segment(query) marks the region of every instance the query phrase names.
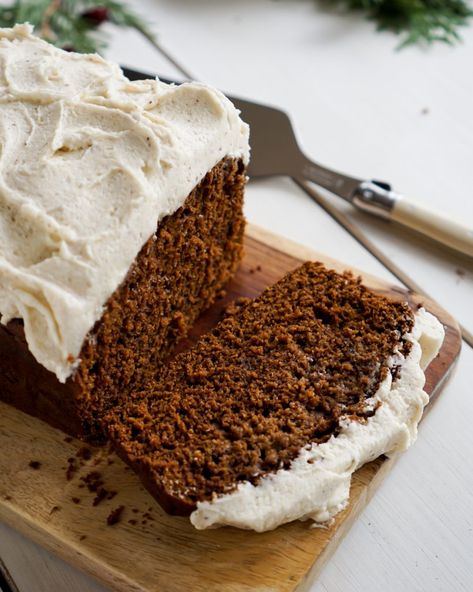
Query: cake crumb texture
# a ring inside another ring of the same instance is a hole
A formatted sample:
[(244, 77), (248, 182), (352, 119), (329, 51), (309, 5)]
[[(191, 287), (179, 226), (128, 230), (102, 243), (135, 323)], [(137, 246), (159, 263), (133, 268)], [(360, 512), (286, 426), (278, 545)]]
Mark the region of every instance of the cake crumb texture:
[(102, 416), (113, 406), (118, 404), (132, 386), (136, 388), (160, 371), (160, 364), (170, 353), (178, 341), (185, 336), (198, 316), (211, 305), (228, 280), (233, 276), (241, 259), (245, 223), (242, 211), (244, 186), (246, 181), (244, 165), (240, 159), (225, 158), (212, 169), (188, 196), (183, 206), (160, 222), (156, 232), (144, 245), (124, 280), (107, 302), (102, 316), (88, 335), (80, 353), (80, 366), (64, 384), (35, 360), (26, 343), (21, 320), (12, 320), (5, 326), (0, 325), (0, 398), (68, 433), (93, 442), (102, 442), (104, 438), (101, 426)]
[(197, 503), (233, 491), (243, 482), (257, 483), (268, 474), (289, 466), (303, 448), (313, 443), (323, 443), (338, 432), (341, 418), (365, 422), (376, 410), (365, 402), (375, 394), (379, 384), (388, 375), (390, 357), (399, 347), (406, 356), (411, 345), (402, 337), (412, 330), (414, 316), (407, 304), (393, 302), (368, 290), (350, 273), (338, 274), (319, 263), (308, 262), (267, 290), (258, 299), (238, 305), (192, 349), (175, 357), (156, 380), (135, 391), (106, 417), (107, 429), (118, 452), (140, 475), (148, 488), (168, 512), (187, 515), (195, 508)]

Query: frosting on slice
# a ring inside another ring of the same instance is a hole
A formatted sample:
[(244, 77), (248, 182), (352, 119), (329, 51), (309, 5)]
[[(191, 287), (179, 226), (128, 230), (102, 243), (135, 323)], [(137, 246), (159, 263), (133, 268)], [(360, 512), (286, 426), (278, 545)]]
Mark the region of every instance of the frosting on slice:
[(246, 482), (241, 484), (234, 492), (216, 497), (211, 501), (199, 502), (190, 518), (193, 525), (199, 529), (227, 525), (254, 530), (260, 532), (273, 529), (282, 524), (290, 521), (311, 519), (317, 522), (326, 522), (345, 507), (348, 501), (352, 474), (364, 464), (384, 454), (391, 456), (407, 449), (416, 440), (417, 426), (429, 397), (423, 390), (425, 379), (423, 370), (437, 354), (444, 339), (444, 330), (438, 319), (421, 308), (415, 315), (415, 324), (411, 333), (404, 337), (413, 345), (407, 357), (397, 352), (392, 358), (390, 366), (400, 366), (400, 376), (393, 382), (390, 371), (369, 404), (380, 404), (375, 413), (363, 423), (352, 420), (345, 420), (338, 435), (330, 438), (327, 442), (306, 447), (292, 463), (289, 469), (267, 475), (256, 485)]

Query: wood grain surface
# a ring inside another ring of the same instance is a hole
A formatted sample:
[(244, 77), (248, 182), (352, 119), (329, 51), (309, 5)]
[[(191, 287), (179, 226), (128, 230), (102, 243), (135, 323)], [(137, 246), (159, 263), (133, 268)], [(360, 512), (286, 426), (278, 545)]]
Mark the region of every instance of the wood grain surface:
[[(141, 486), (136, 476), (107, 448), (90, 449), (91, 455), (77, 454), (83, 445), (38, 420), (0, 403), (0, 519), (94, 577), (115, 591), (166, 592), (191, 591), (195, 592), (278, 591), (306, 590), (392, 466), (394, 461), (381, 458), (363, 467), (353, 477), (349, 504), (329, 528), (313, 528), (310, 522), (289, 524), (271, 532), (259, 534), (227, 528), (201, 532), (194, 530), (187, 519), (167, 516)], [(200, 320), (185, 347), (219, 319), (222, 309), (228, 301), (241, 296), (253, 296), (307, 259), (320, 260), (339, 271), (346, 268), (343, 264), (253, 227), (248, 227), (245, 259), (235, 279), (228, 288), (227, 295)], [(460, 351), (461, 341), (456, 321), (436, 304), (371, 276), (363, 276), (365, 284), (393, 298), (407, 300), (415, 307), (421, 303), (442, 321), (446, 329), (446, 338), (440, 354), (427, 370), (426, 390), (431, 396), (431, 406)], [(98, 493), (89, 491), (82, 478), (95, 472), (99, 475), (105, 489), (112, 497), (94, 505)], [(107, 519), (117, 508), (122, 508), (120, 519), (115, 525), (107, 525)], [(67, 479), (67, 469), (72, 465), (77, 469)]]

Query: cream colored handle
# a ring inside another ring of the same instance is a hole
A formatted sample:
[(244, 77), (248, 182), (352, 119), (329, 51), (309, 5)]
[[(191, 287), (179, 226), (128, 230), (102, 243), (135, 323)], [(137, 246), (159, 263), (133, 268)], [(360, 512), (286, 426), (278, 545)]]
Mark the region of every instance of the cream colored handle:
[(396, 199), (391, 212), (391, 219), (392, 219), (419, 232), (467, 255), (473, 257), (473, 226), (469, 227), (450, 218), (446, 215), (426, 207), (420, 203), (402, 196), (396, 195)]

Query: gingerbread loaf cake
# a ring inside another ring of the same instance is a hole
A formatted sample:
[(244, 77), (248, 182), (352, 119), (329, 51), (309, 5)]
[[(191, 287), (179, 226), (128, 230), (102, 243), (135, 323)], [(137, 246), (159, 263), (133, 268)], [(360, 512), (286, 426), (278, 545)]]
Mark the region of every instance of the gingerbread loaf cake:
[(95, 55), (83, 55), (62, 51), (36, 38), (28, 25), (18, 25), (11, 29), (0, 29), (0, 317), (0, 399), (42, 419), (75, 436), (97, 441), (104, 439), (100, 423), (104, 414), (124, 397), (129, 388), (147, 381), (201, 312), (210, 305), (234, 273), (241, 257), (244, 225), (242, 206), (248, 150), (248, 127), (240, 120), (237, 110), (220, 92), (201, 84), (168, 85), (156, 80), (130, 82), (118, 67)]
[(351, 474), (364, 463), (384, 454), (394, 454), (408, 447), (415, 440), (417, 424), (428, 398), (423, 390), (425, 366), (435, 357), (443, 339), (443, 328), (437, 320), (423, 309), (413, 312), (407, 304), (394, 302), (370, 291), (349, 273), (341, 275), (316, 263), (306, 263), (255, 299), (236, 308), (190, 350), (177, 355), (154, 382), (137, 391), (107, 416), (108, 432), (119, 455), (139, 474), (144, 484), (167, 512), (189, 516), (197, 529), (226, 525), (263, 531), (296, 519), (327, 520), (344, 507), (348, 499)]

